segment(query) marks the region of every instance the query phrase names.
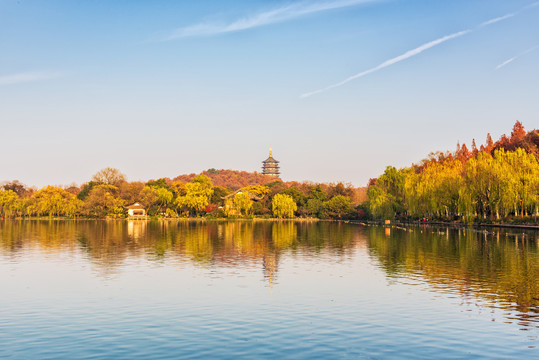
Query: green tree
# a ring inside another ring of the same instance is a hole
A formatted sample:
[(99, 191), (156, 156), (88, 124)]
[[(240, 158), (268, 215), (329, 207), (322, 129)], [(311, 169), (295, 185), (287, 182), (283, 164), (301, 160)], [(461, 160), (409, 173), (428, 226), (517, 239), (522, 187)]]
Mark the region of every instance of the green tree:
[(209, 202), (218, 206), (224, 204), (224, 202), (223, 198), (231, 192), (229, 191), (223, 187), (219, 186), (217, 186), (213, 188), (213, 192), (212, 196)]
[(148, 181), (145, 185), (148, 186), (158, 188), (163, 188), (168, 189), (170, 188), (168, 184), (167, 185), (167, 180), (164, 178), (160, 178), (160, 179)]
[(77, 194), (77, 198), (81, 200), (86, 200), (86, 199), (93, 188), (101, 184), (95, 181), (91, 181), (83, 185), (81, 191)]
[(393, 205), (394, 201), (393, 197), (386, 191), (383, 187), (374, 185), (369, 187), (367, 192), (369, 199), (369, 204), (371, 212), (375, 218), (393, 218), (395, 213)]
[(324, 203), (321, 199), (312, 198), (307, 200), (306, 209), (311, 215), (313, 215), (317, 217), (321, 217), (323, 212), (324, 207)]
[(322, 217), (324, 203), (327, 199), (327, 194), (319, 184), (312, 188), (306, 201), (305, 208), (308, 214), (313, 215), (317, 217)]
[(328, 201), (324, 203), (324, 209), (323, 211), (324, 217), (336, 219), (344, 219), (354, 217), (355, 213), (355, 210), (350, 198), (341, 195), (337, 195), (332, 198)]
[(280, 194), (288, 195), (293, 198), (294, 202), (297, 204), (298, 208), (300, 208), (304, 206), (306, 202), (307, 198), (304, 193), (294, 186), (288, 188), (281, 191)]
[(314, 199), (322, 201), (322, 202), (327, 200), (327, 195), (326, 193), (320, 185), (319, 184), (315, 186), (311, 191), (308, 198), (310, 199)]
[(404, 199), (405, 180), (410, 173), (412, 169), (406, 169), (398, 170), (392, 166), (388, 166), (383, 174), (377, 179), (375, 184), (369, 186), (367, 192), (370, 202), (372, 214), (376, 217), (394, 217), (395, 214), (402, 214), (406, 213), (406, 207)]

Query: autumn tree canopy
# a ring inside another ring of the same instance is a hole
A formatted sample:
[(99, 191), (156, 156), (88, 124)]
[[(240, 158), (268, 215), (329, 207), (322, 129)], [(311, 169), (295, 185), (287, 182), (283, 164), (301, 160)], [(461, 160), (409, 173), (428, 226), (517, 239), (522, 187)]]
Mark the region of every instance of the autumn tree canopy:
[(495, 144), (489, 133), (485, 144), (478, 149), (474, 141), (470, 152), (465, 145), (458, 145), (455, 152), (444, 152), (431, 153), (429, 158), (416, 165), (398, 170), (391, 166), (377, 179), (370, 182), (368, 190), (369, 202), (369, 209), (374, 217), (383, 218), (404, 217), (454, 219), (490, 218), (499, 219), (510, 215), (523, 217), (539, 213), (539, 141), (538, 130), (533, 130), (527, 133), (521, 123), (517, 121), (512, 130), (510, 138), (503, 134)]

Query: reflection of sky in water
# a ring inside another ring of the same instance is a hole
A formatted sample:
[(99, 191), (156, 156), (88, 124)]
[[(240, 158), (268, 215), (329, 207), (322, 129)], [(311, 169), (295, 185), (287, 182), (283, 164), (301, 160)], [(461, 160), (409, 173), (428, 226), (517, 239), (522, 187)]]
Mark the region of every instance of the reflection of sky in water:
[[(370, 357), (453, 357), (532, 358), (538, 355), (538, 324), (533, 303), (526, 308), (504, 303), (507, 299), (525, 298), (524, 289), (505, 290), (503, 282), (522, 275), (519, 266), (536, 275), (538, 251), (535, 239), (517, 240), (504, 232), (491, 234), (485, 243), (482, 233), (414, 229), (410, 231), (393, 228), (389, 234), (382, 228), (330, 223), (213, 223), (209, 224), (105, 223), (84, 222), (69, 224), (60, 222), (20, 224), (16, 227), (1, 223), (0, 274), (0, 344), (0, 358), (93, 357), (155, 358), (186, 357)], [(527, 291), (538, 291), (536, 285)]]

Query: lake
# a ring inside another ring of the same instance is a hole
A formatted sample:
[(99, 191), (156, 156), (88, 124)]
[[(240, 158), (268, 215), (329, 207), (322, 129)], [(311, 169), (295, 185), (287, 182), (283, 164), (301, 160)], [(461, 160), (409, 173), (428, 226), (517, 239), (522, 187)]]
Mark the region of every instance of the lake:
[(150, 359), (189, 358), (384, 359), (390, 358), (499, 359), (539, 359), (539, 234), (533, 231), (434, 227), (387, 227), (331, 222), (251, 221), (223, 222), (107, 221), (29, 221), (0, 221), (0, 359)]

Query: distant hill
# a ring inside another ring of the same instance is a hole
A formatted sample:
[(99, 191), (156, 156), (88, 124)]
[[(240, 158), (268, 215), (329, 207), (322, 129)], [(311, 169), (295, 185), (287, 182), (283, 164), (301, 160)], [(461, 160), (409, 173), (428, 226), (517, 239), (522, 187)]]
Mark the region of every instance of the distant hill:
[[(232, 190), (236, 190), (251, 185), (265, 185), (273, 183), (277, 183), (273, 188), (276, 192), (293, 187), (297, 188), (302, 192), (307, 195), (315, 186), (320, 185), (323, 190), (331, 197), (337, 195), (344, 195), (350, 198), (355, 205), (367, 200), (366, 187), (355, 187), (348, 183), (338, 182), (340, 183), (316, 183), (308, 181), (301, 182), (293, 181), (284, 182), (279, 178), (261, 174), (257, 172), (251, 172), (232, 170), (222, 170), (210, 169), (200, 173), (207, 176), (211, 179), (213, 186), (220, 186)], [(166, 178), (168, 183), (175, 181), (190, 182), (196, 176), (201, 174), (193, 174), (180, 175), (171, 180)]]
[[(211, 179), (213, 186), (219, 186), (230, 189), (235, 190), (251, 185), (265, 185), (277, 181), (282, 181), (282, 180), (273, 176), (266, 175), (256, 172), (251, 172), (232, 170), (223, 170), (210, 169), (200, 173), (207, 176)], [(197, 174), (191, 174), (180, 175), (171, 180), (175, 181), (190, 182)]]

